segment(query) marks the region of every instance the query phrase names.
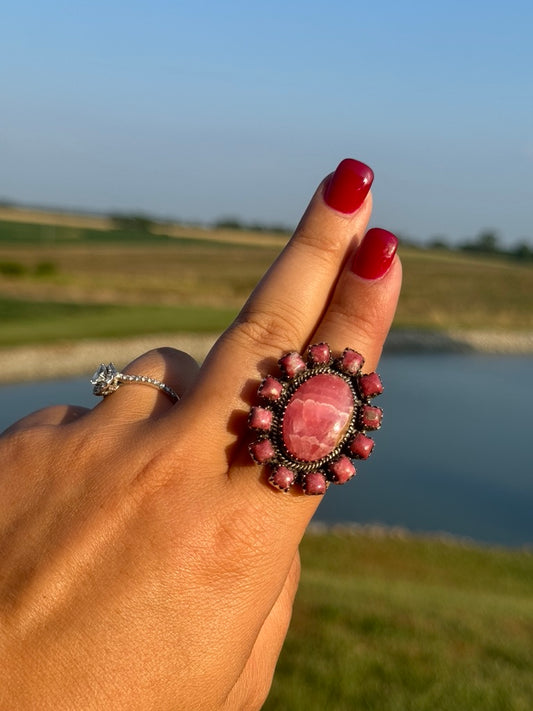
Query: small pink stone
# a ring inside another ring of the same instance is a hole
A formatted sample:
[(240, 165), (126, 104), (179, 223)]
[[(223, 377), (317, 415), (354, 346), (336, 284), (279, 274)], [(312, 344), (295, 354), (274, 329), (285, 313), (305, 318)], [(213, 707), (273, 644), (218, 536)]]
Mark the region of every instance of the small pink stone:
[(339, 484), (343, 484), (350, 479), (356, 474), (356, 470), (353, 464), (349, 458), (344, 456), (333, 462), (328, 466), (333, 478), (334, 483)]
[(249, 423), (250, 428), (263, 431), (269, 431), (272, 425), (273, 415), (272, 411), (266, 408), (258, 407), (253, 407), (250, 412)]
[(258, 394), (259, 396), (271, 401), (277, 401), (281, 395), (283, 388), (282, 383), (276, 379), (271, 376), (267, 376), (263, 381), (260, 386), (258, 390)]
[(354, 410), (354, 399), (352, 390), (344, 378), (335, 374), (319, 374), (309, 378), (295, 390), (284, 412), (282, 423), (282, 432), (283, 442), (288, 453), (296, 459), (307, 462), (316, 461), (331, 453), (341, 442), (349, 428)]
[(369, 374), (361, 375), (359, 379), (360, 392), (363, 398), (369, 398), (381, 394), (383, 391), (383, 386), (380, 378), (377, 373), (374, 372)]
[(374, 445), (374, 441), (369, 437), (361, 433), (358, 433), (351, 442), (350, 447), (350, 451), (356, 458), (361, 459), (367, 459), (372, 452)]
[(294, 377), (298, 373), (303, 371), (306, 369), (306, 365), (302, 358), (300, 354), (296, 352), (291, 352), (282, 357), (279, 361), (279, 364), (284, 371), (288, 377)]
[(321, 343), (310, 346), (309, 351), (309, 359), (311, 363), (318, 364), (326, 364), (330, 362), (331, 356), (331, 352), (329, 347), (327, 343)]
[(280, 466), (273, 472), (269, 478), (270, 483), (275, 487), (284, 491), (288, 491), (293, 484), (295, 480), (295, 473), (291, 470), (284, 466)]
[(383, 412), (381, 408), (368, 405), (364, 405), (361, 412), (360, 418), (361, 424), (364, 429), (375, 430), (380, 428), (382, 419)]
[(364, 359), (361, 354), (351, 349), (347, 348), (343, 353), (341, 364), (342, 369), (347, 373), (351, 375), (355, 375), (359, 372), (361, 368), (364, 363)]
[(327, 487), (327, 483), (325, 477), (322, 473), (318, 472), (313, 472), (305, 475), (304, 490), (305, 494), (310, 495), (321, 495), (325, 494)]
[(255, 442), (250, 445), (250, 453), (255, 461), (260, 464), (266, 463), (272, 460), (275, 456), (275, 452), (272, 443), (269, 439), (263, 439)]

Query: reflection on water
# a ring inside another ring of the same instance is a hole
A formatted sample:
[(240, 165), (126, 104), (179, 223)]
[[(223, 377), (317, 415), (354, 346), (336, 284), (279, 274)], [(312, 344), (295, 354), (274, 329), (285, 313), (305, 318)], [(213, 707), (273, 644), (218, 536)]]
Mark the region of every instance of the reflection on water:
[[(373, 523), (402, 526), (414, 531), (442, 531), (483, 541), (511, 545), (533, 544), (533, 484), (530, 432), (531, 426), (530, 393), (533, 380), (533, 358), (468, 355), (395, 355), (384, 356), (379, 370), (386, 387), (385, 393), (376, 401), (385, 409), (384, 428), (375, 435), (376, 449), (370, 460), (359, 463), (357, 478), (345, 486), (330, 488), (315, 517), (317, 521)], [(86, 378), (67, 381), (28, 384), (0, 387), (0, 429), (32, 410), (52, 403), (69, 402), (91, 406), (95, 401)]]

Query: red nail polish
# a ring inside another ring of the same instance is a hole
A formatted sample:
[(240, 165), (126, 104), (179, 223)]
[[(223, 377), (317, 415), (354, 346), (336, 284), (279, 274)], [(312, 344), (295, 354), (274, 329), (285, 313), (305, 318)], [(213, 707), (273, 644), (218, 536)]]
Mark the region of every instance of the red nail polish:
[(352, 159), (345, 159), (338, 166), (335, 172), (331, 177), (325, 189), (324, 200), (332, 208), (343, 213), (348, 214), (355, 212), (363, 203), (370, 189), (374, 178), (374, 174), (371, 168), (362, 162)]
[(380, 278), (387, 272), (391, 265), (398, 246), (398, 239), (392, 233), (380, 228), (374, 228), (369, 230), (363, 239), (356, 252), (352, 262), (351, 268), (354, 273), (359, 276), (366, 279), (373, 280)]

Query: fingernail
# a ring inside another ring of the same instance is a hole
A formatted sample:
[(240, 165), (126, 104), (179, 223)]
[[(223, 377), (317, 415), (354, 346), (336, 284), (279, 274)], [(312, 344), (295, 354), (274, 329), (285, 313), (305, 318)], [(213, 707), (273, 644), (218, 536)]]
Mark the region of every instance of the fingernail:
[(390, 267), (397, 250), (398, 244), (398, 240), (395, 235), (390, 232), (380, 228), (372, 228), (367, 232), (355, 254), (351, 266), (352, 271), (357, 275), (365, 279), (374, 280), (384, 276)]
[(324, 200), (332, 208), (343, 213), (348, 214), (355, 212), (363, 203), (370, 189), (374, 178), (374, 174), (371, 168), (362, 162), (352, 159), (344, 159), (338, 166), (335, 172), (331, 177), (325, 189)]

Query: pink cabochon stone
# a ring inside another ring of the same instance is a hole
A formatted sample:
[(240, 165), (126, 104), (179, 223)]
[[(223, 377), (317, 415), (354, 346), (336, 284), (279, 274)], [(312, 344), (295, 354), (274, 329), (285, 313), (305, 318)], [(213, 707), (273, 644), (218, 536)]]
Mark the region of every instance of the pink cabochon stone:
[(250, 452), (253, 458), (257, 463), (262, 464), (272, 460), (275, 456), (275, 452), (272, 443), (269, 439), (263, 439), (250, 444)]
[(354, 412), (354, 398), (350, 386), (342, 377), (332, 374), (319, 374), (309, 378), (297, 388), (290, 399), (283, 416), (282, 425), (283, 442), (289, 454), (299, 460), (309, 462), (318, 460), (329, 454), (340, 444), (348, 429)]
[(304, 488), (305, 494), (312, 495), (321, 495), (325, 494), (327, 487), (327, 483), (324, 475), (320, 472), (314, 472), (308, 473), (305, 477)]
[(374, 441), (369, 437), (361, 433), (357, 433), (350, 445), (350, 451), (353, 455), (355, 457), (359, 459), (367, 459), (372, 452), (374, 445)]
[(331, 356), (331, 352), (328, 344), (324, 343), (321, 343), (310, 346), (309, 351), (309, 359), (312, 363), (317, 364), (326, 364), (330, 362)]
[(360, 418), (361, 424), (364, 429), (375, 430), (380, 428), (382, 420), (383, 412), (381, 408), (368, 405), (364, 405), (361, 411)]
[(329, 465), (329, 469), (333, 477), (333, 481), (337, 484), (342, 484), (352, 478), (356, 473), (356, 469), (351, 460), (347, 456), (342, 456), (337, 460), (336, 460)]
[(253, 407), (250, 412), (249, 423), (250, 428), (263, 431), (267, 431), (271, 429), (273, 418), (273, 412), (267, 408), (257, 407)]
[(355, 351), (351, 349), (345, 349), (341, 361), (341, 366), (344, 371), (352, 375), (356, 375), (360, 370), (364, 363), (364, 359), (362, 355)]
[(298, 373), (304, 371), (306, 368), (306, 364), (299, 353), (295, 352), (291, 352), (282, 357), (279, 361), (279, 364), (287, 375), (287, 376), (294, 377)]
[(270, 475), (269, 480), (272, 485), (279, 489), (284, 491), (288, 491), (293, 484), (295, 480), (295, 473), (291, 470), (284, 466), (280, 466)]
[(278, 380), (271, 376), (267, 376), (263, 381), (260, 386), (258, 390), (258, 394), (259, 396), (271, 401), (277, 401), (281, 395), (283, 388), (282, 383)]
[(369, 398), (381, 394), (383, 391), (383, 386), (380, 378), (378, 374), (374, 372), (360, 376), (359, 381), (360, 391), (363, 398)]

